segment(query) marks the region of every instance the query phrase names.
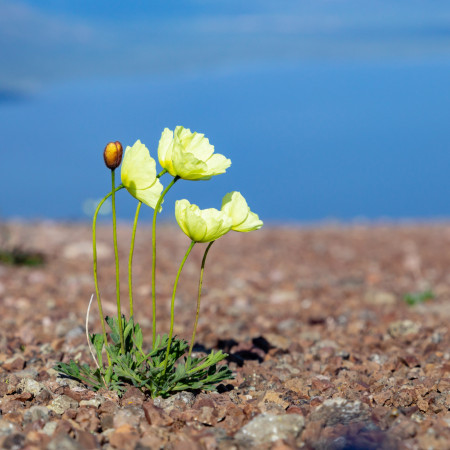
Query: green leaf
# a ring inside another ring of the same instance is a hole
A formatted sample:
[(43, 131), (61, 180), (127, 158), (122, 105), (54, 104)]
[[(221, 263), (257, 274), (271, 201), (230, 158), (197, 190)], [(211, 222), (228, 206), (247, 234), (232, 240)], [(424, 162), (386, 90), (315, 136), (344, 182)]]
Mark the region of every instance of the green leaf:
[(113, 368), (112, 366), (108, 366), (105, 372), (104, 376), (105, 382), (109, 385), (111, 378), (113, 374)]
[(104, 338), (102, 334), (94, 334), (90, 336), (90, 338), (91, 342), (94, 347), (96, 351), (98, 363), (101, 365), (102, 361), (102, 351), (104, 343)]
[(435, 298), (435, 295), (433, 291), (429, 290), (428, 290), (413, 293), (409, 293), (404, 296), (404, 300), (407, 304), (411, 306), (431, 300)]
[(138, 349), (142, 350), (143, 340), (143, 334), (139, 324), (136, 324), (135, 326), (134, 333), (134, 337), (135, 343)]

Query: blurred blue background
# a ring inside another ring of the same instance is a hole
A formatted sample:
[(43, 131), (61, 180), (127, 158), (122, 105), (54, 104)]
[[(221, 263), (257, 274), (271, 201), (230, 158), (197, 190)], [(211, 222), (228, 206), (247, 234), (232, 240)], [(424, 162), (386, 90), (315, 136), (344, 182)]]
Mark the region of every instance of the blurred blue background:
[[(239, 189), (264, 221), (285, 222), (392, 218), (432, 219), (450, 217), (450, 88), (450, 2), (410, 0), (363, 2), (357, 0), (339, 1), (197, 0), (175, 1), (0, 0), (0, 127), (2, 186), (0, 218), (83, 219), (86, 200), (101, 198), (110, 190), (110, 176), (103, 164), (102, 151), (107, 141), (116, 140), (130, 146), (139, 138), (155, 157), (161, 130), (181, 125), (205, 134), (218, 151), (234, 162), (226, 174), (204, 182), (179, 181), (168, 196), (164, 211), (171, 214), (174, 199), (186, 198), (202, 207), (219, 207), (224, 193)], [(118, 195), (120, 218), (132, 220), (136, 202), (124, 191)], [(151, 218), (149, 210), (142, 217)]]

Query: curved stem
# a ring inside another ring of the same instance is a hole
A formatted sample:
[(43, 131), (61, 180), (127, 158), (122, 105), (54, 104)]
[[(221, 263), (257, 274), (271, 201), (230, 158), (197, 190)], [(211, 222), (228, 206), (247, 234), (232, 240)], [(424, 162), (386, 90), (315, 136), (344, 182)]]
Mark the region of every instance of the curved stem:
[[(94, 280), (96, 296), (101, 320), (102, 331), (104, 339), (104, 343), (106, 347), (107, 341), (107, 337), (106, 333), (105, 320), (103, 314), (101, 299), (98, 285), (97, 262), (96, 234), (96, 223), (98, 214), (103, 204), (112, 194), (111, 192), (106, 195), (98, 205), (95, 211), (93, 218), (92, 232), (93, 240), (93, 264)], [(125, 187), (121, 184), (113, 191), (116, 192)], [(108, 352), (106, 352), (107, 357), (108, 361), (108, 365), (111, 366), (111, 361)]]
[(197, 307), (195, 320), (194, 327), (189, 350), (188, 355), (188, 360), (191, 356), (194, 343), (198, 321), (200, 308), (200, 304), (202, 288), (204, 269), (207, 255), (212, 245), (215, 241), (211, 241), (208, 245), (204, 253), (201, 265), (200, 277), (199, 282), (197, 302)]
[(156, 178), (159, 178), (169, 171), (166, 170), (168, 169), (163, 169), (157, 176), (156, 174)]
[(173, 333), (174, 319), (174, 304), (177, 286), (180, 275), (183, 267), (191, 251), (195, 244), (195, 241), (191, 241), (191, 243), (181, 263), (175, 279), (171, 303), (171, 319), (170, 326), (169, 337), (164, 364), (163, 374), (167, 368), (168, 361), (171, 345)]
[(125, 353), (123, 330), (121, 310), (120, 295), (119, 265), (118, 249), (117, 244), (116, 216), (115, 201), (115, 169), (111, 170), (112, 190), (112, 207), (113, 229), (113, 237), (115, 257), (116, 279), (116, 287), (117, 309), (119, 331), (121, 347), (122, 353)]
[(133, 308), (132, 285), (132, 262), (135, 242), (135, 238), (138, 219), (140, 210), (142, 203), (143, 202), (139, 201), (136, 210), (134, 222), (133, 226), (131, 243), (129, 256), (128, 269), (129, 296), (130, 306), (130, 317), (133, 317)]
[(169, 190), (175, 183), (180, 178), (176, 175), (171, 182), (164, 190), (160, 196), (154, 210), (152, 226), (152, 309), (153, 321), (152, 328), (153, 326), (152, 339), (152, 348), (153, 350), (155, 345), (156, 339), (156, 291), (155, 293), (156, 285), (156, 222), (156, 218), (163, 200), (165, 196)]

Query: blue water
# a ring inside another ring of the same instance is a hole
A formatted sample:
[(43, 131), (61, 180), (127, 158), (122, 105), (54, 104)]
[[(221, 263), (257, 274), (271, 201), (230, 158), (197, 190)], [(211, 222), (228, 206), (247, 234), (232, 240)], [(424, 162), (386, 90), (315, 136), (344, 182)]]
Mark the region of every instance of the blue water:
[[(222, 195), (231, 190), (241, 190), (254, 211), (265, 221), (313, 221), (326, 219), (381, 218), (438, 218), (450, 216), (450, 115), (450, 62), (428, 61), (419, 63), (397, 62), (307, 62), (286, 64), (249, 66), (238, 71), (209, 71), (193, 74), (113, 79), (92, 78), (54, 84), (29, 97), (0, 102), (1, 167), (3, 191), (0, 202), (0, 217), (79, 219), (86, 217), (81, 208), (85, 199), (101, 197), (110, 190), (110, 179), (101, 157), (106, 141), (119, 140), (130, 146), (138, 139), (145, 143), (154, 157), (162, 128), (181, 125), (206, 134), (217, 150), (233, 160), (228, 173), (204, 182), (180, 181), (169, 194), (163, 211), (172, 214), (174, 199), (186, 198), (202, 207), (220, 207)], [(120, 217), (131, 220), (136, 202), (124, 191), (118, 198)], [(149, 210), (142, 217), (149, 218)]]

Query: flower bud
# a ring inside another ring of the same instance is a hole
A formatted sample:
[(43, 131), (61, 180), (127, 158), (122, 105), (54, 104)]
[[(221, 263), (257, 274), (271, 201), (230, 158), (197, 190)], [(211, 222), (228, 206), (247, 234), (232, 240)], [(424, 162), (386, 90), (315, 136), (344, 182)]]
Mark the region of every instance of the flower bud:
[(118, 141), (114, 142), (111, 142), (107, 144), (104, 150), (103, 154), (105, 163), (108, 168), (112, 170), (116, 169), (120, 164), (122, 160), (123, 150), (121, 143)]

